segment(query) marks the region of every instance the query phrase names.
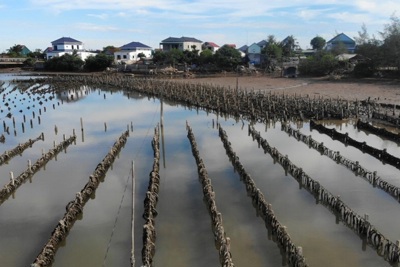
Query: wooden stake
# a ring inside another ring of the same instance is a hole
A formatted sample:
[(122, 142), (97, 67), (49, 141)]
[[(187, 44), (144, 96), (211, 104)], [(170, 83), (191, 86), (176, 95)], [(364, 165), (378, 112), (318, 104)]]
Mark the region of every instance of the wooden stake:
[(134, 267), (135, 265), (134, 246), (134, 223), (135, 205), (135, 184), (134, 165), (134, 161), (132, 161), (132, 213), (131, 232), (131, 247), (132, 245), (131, 254), (131, 267)]
[(14, 176), (12, 171), (10, 171), (10, 177), (11, 183), (14, 187)]

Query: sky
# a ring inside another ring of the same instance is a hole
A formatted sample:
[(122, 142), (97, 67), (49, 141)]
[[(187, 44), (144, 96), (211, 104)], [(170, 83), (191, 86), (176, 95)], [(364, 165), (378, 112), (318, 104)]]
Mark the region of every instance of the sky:
[(311, 48), (310, 40), (319, 35), (327, 41), (340, 33), (344, 33), (351, 38), (357, 37), (364, 23), (369, 34), (379, 38), (379, 34), (390, 21), (391, 16), (400, 17), (400, 0), (311, 0), (245, 0), (81, 0), (0, 0), (0, 54), (16, 44), (26, 45), (32, 52), (38, 49), (43, 50), (51, 46), (51, 42), (62, 37), (70, 37), (83, 42), (86, 50), (97, 50), (110, 45), (119, 47), (131, 42), (140, 42), (157, 49), (161, 41), (169, 37), (193, 37), (204, 42), (213, 42), (221, 46), (225, 44), (235, 44), (238, 48), (244, 45), (250, 45), (266, 39), (270, 35), (274, 35), (279, 42), (292, 34), (302, 49)]

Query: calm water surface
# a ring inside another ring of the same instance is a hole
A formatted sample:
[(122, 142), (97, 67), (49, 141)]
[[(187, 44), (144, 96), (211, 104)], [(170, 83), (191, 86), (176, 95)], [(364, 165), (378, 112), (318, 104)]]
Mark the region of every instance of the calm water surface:
[[(33, 101), (26, 93), (12, 90), (16, 85), (11, 81), (15, 76), (1, 74), (0, 80), (4, 81), (0, 116), (9, 128), (9, 133), (5, 132), (6, 143), (0, 145), (2, 153), (44, 132), (45, 140), (37, 142), (23, 153), (0, 167), (0, 185), (8, 184), (11, 170), (16, 177), (26, 169), (28, 160), (34, 162), (46, 151), (76, 131), (77, 141), (51, 161), (18, 189), (15, 194), (0, 205), (0, 266), (29, 266), (47, 241), (58, 222), (64, 215), (66, 205), (87, 182), (90, 175), (105, 156), (115, 141), (129, 127), (130, 135), (125, 146), (97, 190), (94, 197), (85, 205), (82, 217), (75, 223), (66, 240), (58, 250), (53, 266), (130, 266), (131, 236), (132, 188), (130, 172), (132, 160), (135, 166), (136, 188), (134, 200), (136, 267), (141, 265), (143, 203), (153, 162), (151, 143), (155, 128), (160, 121), (161, 105), (159, 100), (130, 92), (129, 94), (102, 88), (79, 88), (56, 95), (54, 99), (49, 99), (51, 94), (44, 95), (42, 99)], [(218, 210), (222, 213), (225, 232), (231, 239), (231, 253), (236, 267), (287, 266), (276, 243), (255, 211), (242, 183), (226, 155), (214, 123), (219, 122), (226, 131), (233, 148), (275, 212), (277, 218), (287, 229), (294, 243), (302, 248), (309, 266), (375, 266), (390, 266), (370, 247), (365, 245), (355, 233), (337, 220), (328, 209), (321, 205), (289, 175), (269, 155), (264, 153), (248, 134), (247, 124), (202, 111), (163, 102), (161, 182), (156, 223), (157, 238), (154, 266), (193, 267), (220, 266), (211, 228), (211, 221), (205, 206), (195, 163), (185, 128), (186, 120), (192, 126), (198, 146), (214, 188)], [(360, 215), (368, 214), (372, 224), (393, 242), (400, 239), (400, 204), (394, 199), (345, 168), (281, 131), (280, 123), (254, 126), (268, 142), (332, 193), (340, 196), (343, 201)], [(399, 170), (355, 149), (309, 129), (309, 123), (304, 123), (295, 127), (350, 159), (357, 160), (367, 169), (377, 171), (380, 177), (400, 187)], [(400, 156), (397, 144), (357, 130), (351, 122), (326, 122), (327, 125), (378, 148), (387, 148), (389, 153)], [(14, 118), (17, 126), (6, 115), (9, 111)], [(25, 116), (26, 121), (24, 132), (22, 126)], [(15, 101), (7, 107), (4, 103)], [(84, 126), (81, 132), (81, 117)]]

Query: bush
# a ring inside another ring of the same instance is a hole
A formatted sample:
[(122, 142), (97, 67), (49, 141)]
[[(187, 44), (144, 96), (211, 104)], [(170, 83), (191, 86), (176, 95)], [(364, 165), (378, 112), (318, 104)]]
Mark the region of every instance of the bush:
[(66, 54), (60, 57), (54, 57), (45, 62), (45, 69), (51, 71), (77, 71), (81, 70), (84, 64), (84, 61), (78, 57), (79, 56)]
[(236, 69), (238, 65), (242, 63), (242, 60), (240, 52), (231, 46), (225, 45), (218, 49), (214, 55), (214, 61), (217, 65), (220, 68), (224, 70), (231, 71)]
[(374, 69), (371, 65), (366, 62), (361, 62), (363, 63), (358, 63), (354, 68), (353, 72), (354, 76), (359, 78), (364, 77), (372, 77), (374, 73)]
[(113, 62), (113, 57), (109, 56), (105, 55), (107, 54), (100, 53), (95, 56), (92, 56), (88, 57), (85, 61), (84, 69), (88, 71), (103, 71), (110, 67)]
[(334, 70), (338, 68), (339, 64), (338, 60), (331, 54), (326, 52), (321, 51), (313, 56), (311, 56), (304, 60), (300, 61), (299, 68), (299, 72), (304, 75), (319, 76), (323, 76), (333, 72)]

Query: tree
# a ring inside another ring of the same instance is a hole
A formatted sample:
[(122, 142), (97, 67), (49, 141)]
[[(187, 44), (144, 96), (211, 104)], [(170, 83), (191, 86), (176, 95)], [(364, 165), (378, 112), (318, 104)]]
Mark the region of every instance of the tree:
[(282, 54), (282, 49), (281, 47), (276, 40), (275, 36), (273, 35), (268, 35), (267, 40), (267, 44), (268, 45), (261, 49), (261, 54), (267, 55), (268, 57), (277, 58), (281, 58)]
[(146, 55), (142, 52), (141, 52), (136, 56), (141, 59), (143, 58), (146, 58)]
[(262, 50), (262, 54), (268, 55), (266, 56), (269, 58), (275, 59), (279, 61), (280, 61), (282, 57), (283, 52), (282, 47), (278, 44), (276, 43), (272, 43), (270, 44)]
[(323, 38), (319, 36), (317, 36), (313, 38), (310, 42), (311, 45), (314, 50), (322, 50), (324, 47), (326, 43), (326, 40)]
[(268, 45), (277, 44), (278, 44), (274, 35), (268, 35), (267, 40)]
[(299, 72), (304, 75), (322, 76), (330, 73), (336, 69), (337, 69), (339, 65), (338, 61), (333, 54), (323, 50), (316, 52), (313, 56), (311, 56), (304, 60), (300, 61), (299, 68)]
[(199, 60), (199, 50), (196, 49), (196, 45), (192, 45), (191, 47), (192, 49), (191, 51), (187, 50), (183, 51), (184, 55), (184, 59), (183, 57), (184, 62), (190, 65), (194, 64), (198, 64)]
[(84, 69), (88, 71), (103, 71), (110, 67), (113, 62), (114, 58), (103, 53), (100, 53), (95, 56), (91, 56), (86, 59), (85, 62)]
[(384, 25), (384, 31), (380, 33), (384, 39), (382, 44), (383, 58), (384, 63), (388, 66), (396, 67), (398, 72), (400, 72), (400, 18), (393, 15), (391, 17), (391, 23)]
[(84, 64), (84, 61), (76, 55), (64, 54), (63, 56), (59, 57), (54, 57), (45, 62), (45, 68), (46, 70), (55, 71), (77, 71), (81, 70)]
[(223, 46), (217, 50), (214, 56), (215, 64), (216, 62), (217, 66), (225, 70), (231, 71), (236, 69), (236, 68), (242, 61), (241, 55), (239, 51), (232, 47), (228, 45)]
[(166, 58), (166, 53), (160, 50), (155, 50), (152, 54), (153, 62), (157, 64), (163, 64)]
[(354, 37), (354, 39), (356, 43), (356, 45), (362, 45), (367, 43), (371, 40), (370, 39), (367, 29), (366, 25), (363, 22), (361, 29), (361, 31), (358, 31), (358, 37)]
[(23, 46), (18, 44), (17, 46), (17, 44), (11, 47), (6, 51), (8, 51), (7, 54), (12, 57), (21, 57), (22, 55), (21, 53), (23, 49)]
[(348, 50), (346, 46), (343, 42), (338, 42), (337, 44), (333, 46), (333, 47), (330, 51), (332, 54), (336, 56), (341, 54), (348, 53)]
[(103, 47), (102, 53), (108, 54), (112, 54), (112, 55), (116, 52), (121, 50), (120, 48), (110, 45), (109, 46)]
[(213, 62), (213, 52), (211, 50), (207, 49), (205, 50), (204, 50), (200, 53), (199, 60), (199, 64), (204, 64), (202, 65), (208, 64)]
[(175, 64), (182, 63), (184, 62), (184, 55), (183, 51), (182, 51), (178, 49), (172, 49), (169, 51), (165, 52), (165, 58), (164, 63), (166, 64), (170, 64), (173, 66), (175, 66)]
[(359, 36), (354, 38), (357, 44), (355, 52), (366, 59), (362, 62), (357, 64), (354, 69), (354, 75), (358, 77), (368, 77), (373, 75), (373, 74), (378, 68), (383, 63), (382, 42), (378, 40), (374, 37), (370, 38), (365, 24), (363, 24), (361, 30), (362, 31), (358, 31)]
[(37, 49), (33, 52), (31, 52), (27, 54), (28, 57), (38, 59), (43, 59), (45, 58), (45, 54), (43, 53), (41, 49)]
[(289, 57), (293, 56), (294, 52), (294, 51), (298, 46), (296, 40), (293, 35), (289, 35), (291, 36), (286, 37), (281, 43), (282, 48), (283, 56)]

